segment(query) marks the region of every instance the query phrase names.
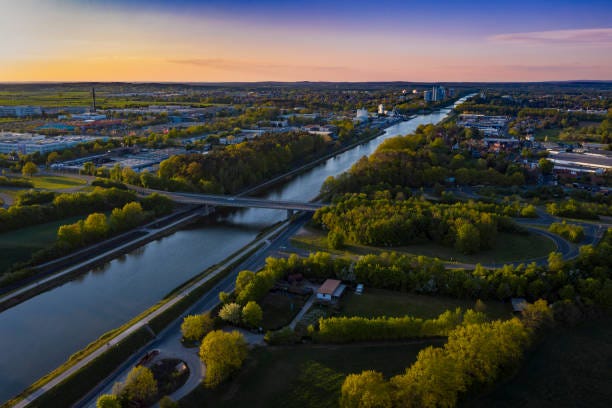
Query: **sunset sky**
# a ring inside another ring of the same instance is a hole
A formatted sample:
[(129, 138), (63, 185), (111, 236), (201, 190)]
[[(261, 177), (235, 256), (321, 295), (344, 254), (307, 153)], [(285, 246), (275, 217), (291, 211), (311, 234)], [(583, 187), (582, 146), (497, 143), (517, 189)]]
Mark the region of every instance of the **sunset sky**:
[(0, 82), (27, 81), (274, 81), (522, 81), (596, 79), (612, 80), (612, 1), (540, 1), (536, 0), (438, 1), (360, 1), (311, 1), (101, 0), (0, 0)]

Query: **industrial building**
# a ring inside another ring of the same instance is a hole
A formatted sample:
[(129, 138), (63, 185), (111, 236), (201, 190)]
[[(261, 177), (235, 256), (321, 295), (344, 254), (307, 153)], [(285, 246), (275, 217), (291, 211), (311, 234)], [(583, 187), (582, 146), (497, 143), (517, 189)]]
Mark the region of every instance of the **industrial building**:
[(507, 129), (509, 121), (509, 118), (505, 116), (489, 116), (478, 114), (460, 114), (456, 125), (479, 130), (485, 137), (504, 138), (507, 134)]
[(0, 117), (21, 117), (38, 116), (42, 115), (42, 108), (39, 106), (0, 106)]
[(48, 153), (54, 151), (58, 152), (75, 146), (79, 144), (86, 143), (95, 140), (106, 140), (107, 138), (92, 137), (86, 136), (69, 136), (47, 137), (42, 135), (23, 133), (0, 132), (0, 153), (5, 154), (15, 153), (26, 154), (32, 154), (37, 152), (42, 153)]

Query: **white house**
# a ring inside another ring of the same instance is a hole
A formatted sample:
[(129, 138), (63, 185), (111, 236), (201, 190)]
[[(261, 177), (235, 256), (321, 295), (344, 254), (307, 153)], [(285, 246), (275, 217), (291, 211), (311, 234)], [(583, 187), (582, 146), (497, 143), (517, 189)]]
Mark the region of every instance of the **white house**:
[(340, 280), (331, 279), (327, 279), (317, 290), (317, 299), (320, 300), (330, 301), (339, 299), (342, 295), (346, 287)]

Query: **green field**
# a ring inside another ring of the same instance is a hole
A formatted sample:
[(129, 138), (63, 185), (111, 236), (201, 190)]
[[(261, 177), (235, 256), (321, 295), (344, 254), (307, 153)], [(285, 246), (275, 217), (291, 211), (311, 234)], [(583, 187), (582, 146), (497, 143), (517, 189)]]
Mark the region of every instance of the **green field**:
[(612, 318), (590, 321), (574, 328), (558, 328), (548, 335), (545, 341), (527, 356), (523, 366), (514, 378), (499, 385), (489, 394), (462, 405), (468, 407), (556, 407), (610, 407), (612, 398)]
[(294, 296), (293, 297), (280, 293), (269, 293), (261, 300), (261, 305), (263, 313), (263, 318), (262, 327), (266, 330), (276, 330), (289, 324), (302, 307), (305, 301), (302, 297)]
[(71, 177), (63, 176), (35, 176), (30, 179), (34, 184), (34, 187), (39, 189), (54, 190), (59, 190), (76, 187), (83, 186), (83, 187), (88, 183), (84, 180), (80, 179)]
[(388, 247), (374, 247), (351, 243), (347, 244), (343, 251), (332, 251), (328, 249), (326, 236), (324, 232), (309, 228), (304, 230), (293, 238), (292, 242), (296, 247), (333, 252), (345, 255), (355, 254), (360, 255), (393, 251), (409, 254), (436, 257), (442, 260), (474, 264), (478, 263), (487, 264), (493, 264), (516, 261), (527, 260), (547, 256), (556, 249), (555, 243), (546, 237), (536, 234), (521, 235), (502, 232), (498, 234), (497, 241), (494, 249), (483, 251), (476, 254), (466, 255), (453, 248), (430, 242), (421, 243), (408, 246), (387, 248)]
[(55, 242), (59, 226), (75, 222), (84, 217), (73, 217), (35, 226), (20, 229), (0, 234), (0, 253), (2, 253), (2, 257), (0, 257), (0, 274), (16, 262), (25, 261), (29, 260), (33, 253), (50, 245)]
[[(376, 317), (380, 316), (397, 317), (408, 315), (423, 318), (435, 318), (445, 311), (459, 307), (464, 310), (474, 308), (475, 302), (471, 300), (458, 299), (440, 296), (430, 296), (377, 289), (365, 288), (364, 293), (360, 295), (350, 292), (343, 296), (341, 314), (348, 316)], [(512, 317), (511, 305), (496, 301), (486, 301), (486, 313), (493, 319)]]
[(342, 383), (347, 374), (360, 372), (365, 369), (375, 369), (383, 372), (387, 377), (404, 372), (405, 368), (413, 363), (419, 350), (431, 344), (441, 345), (441, 341), (422, 341), (409, 343), (390, 343), (375, 345), (352, 344), (346, 345), (307, 345), (259, 348), (252, 350), (242, 370), (232, 379), (212, 391), (201, 386), (181, 401), (181, 407), (314, 407), (318, 408), (337, 407)]

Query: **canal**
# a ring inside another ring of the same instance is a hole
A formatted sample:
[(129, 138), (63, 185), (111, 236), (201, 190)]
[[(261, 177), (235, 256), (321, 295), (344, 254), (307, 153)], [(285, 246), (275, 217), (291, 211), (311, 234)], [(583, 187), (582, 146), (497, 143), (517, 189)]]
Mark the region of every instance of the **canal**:
[[(243, 247), (257, 236), (262, 229), (285, 218), (286, 211), (259, 209), (244, 209), (215, 220), (206, 220), (139, 248), (77, 278), (5, 311), (0, 314), (0, 401), (7, 400), (62, 363), (72, 354), (81, 349), (104, 333), (121, 325), (157, 302), (174, 288)], [(326, 161), (267, 193), (266, 198), (284, 200), (310, 200), (317, 196), (320, 188), (326, 178), (346, 171), (362, 156), (371, 154), (386, 138), (412, 133), (420, 124), (438, 123), (450, 113), (451, 107), (429, 114), (419, 115), (412, 119), (386, 128), (382, 135)], [(463, 103), (464, 98), (454, 104)]]

